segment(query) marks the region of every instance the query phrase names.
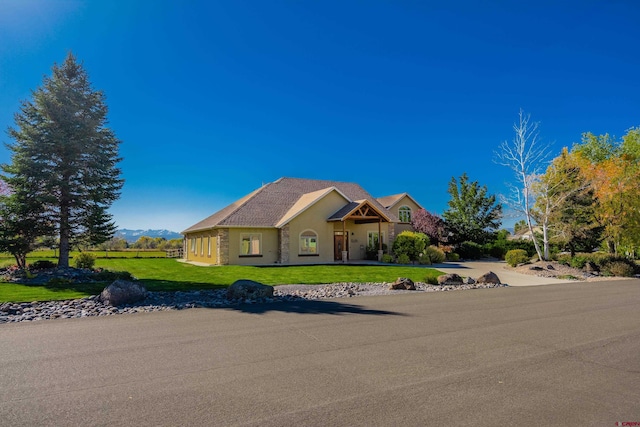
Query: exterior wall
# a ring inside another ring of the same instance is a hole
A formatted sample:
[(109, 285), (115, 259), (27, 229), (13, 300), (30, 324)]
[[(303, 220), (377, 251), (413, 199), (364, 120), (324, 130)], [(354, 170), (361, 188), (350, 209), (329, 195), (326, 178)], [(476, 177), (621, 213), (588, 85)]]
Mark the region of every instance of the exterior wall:
[[(278, 240), (278, 229), (274, 228), (228, 228), (228, 260), (227, 264), (236, 265), (254, 265), (275, 264), (278, 260), (279, 247)], [(241, 236), (246, 233), (249, 234), (261, 234), (261, 255), (240, 256)], [(224, 252), (222, 246), (220, 252)]]
[(200, 262), (208, 264), (217, 264), (219, 259), (217, 250), (218, 242), (218, 230), (209, 230), (201, 232), (190, 233), (185, 236), (185, 246), (184, 259), (191, 261)]
[[(408, 197), (405, 196), (397, 202), (390, 210), (396, 217), (400, 218), (400, 208), (404, 206), (410, 207), (412, 215), (421, 208)], [(399, 234), (404, 231), (413, 231), (413, 227), (408, 223), (399, 222), (395, 224), (394, 231), (395, 237)]]
[[(330, 216), (336, 212), (346, 204), (345, 198), (334, 192), (328, 194), (308, 209), (293, 219), (286, 227), (288, 227), (288, 264), (301, 264), (326, 263), (334, 261), (334, 223), (326, 221)], [(313, 256), (309, 255), (300, 255), (300, 234), (306, 230), (311, 230), (315, 232), (317, 236), (318, 254)]]

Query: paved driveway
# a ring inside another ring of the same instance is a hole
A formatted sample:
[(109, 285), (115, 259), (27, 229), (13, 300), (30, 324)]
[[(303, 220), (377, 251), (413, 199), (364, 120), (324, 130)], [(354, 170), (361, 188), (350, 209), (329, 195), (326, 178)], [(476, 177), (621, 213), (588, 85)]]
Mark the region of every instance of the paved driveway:
[(236, 309), (201, 309), (93, 318), (0, 325), (0, 425), (15, 426), (65, 425), (208, 426), (248, 425), (255, 426), (420, 426), (433, 425), (614, 426), (616, 422), (640, 422), (640, 280), (612, 282), (576, 283), (553, 286), (504, 288), (435, 293), (418, 293), (312, 302), (241, 306)]

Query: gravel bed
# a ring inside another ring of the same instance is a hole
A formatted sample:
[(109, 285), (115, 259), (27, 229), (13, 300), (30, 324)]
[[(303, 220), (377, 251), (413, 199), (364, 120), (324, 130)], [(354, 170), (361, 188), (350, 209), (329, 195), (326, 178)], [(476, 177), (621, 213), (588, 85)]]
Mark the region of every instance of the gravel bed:
[(413, 292), (436, 292), (475, 289), (482, 288), (503, 287), (508, 285), (476, 284), (466, 284), (458, 286), (438, 286), (417, 282), (415, 291), (389, 289), (389, 283), (337, 283), (325, 285), (277, 285), (274, 290), (274, 297), (253, 301), (235, 301), (226, 299), (227, 289), (180, 292), (149, 292), (147, 298), (136, 305), (115, 307), (103, 304), (96, 296), (73, 300), (23, 303), (8, 303), (0, 304), (0, 324), (27, 321), (36, 321), (61, 318), (74, 318), (173, 310), (201, 307), (212, 308), (237, 306), (241, 304), (271, 303), (276, 302), (310, 300), (333, 298), (345, 298), (368, 295), (386, 295)]

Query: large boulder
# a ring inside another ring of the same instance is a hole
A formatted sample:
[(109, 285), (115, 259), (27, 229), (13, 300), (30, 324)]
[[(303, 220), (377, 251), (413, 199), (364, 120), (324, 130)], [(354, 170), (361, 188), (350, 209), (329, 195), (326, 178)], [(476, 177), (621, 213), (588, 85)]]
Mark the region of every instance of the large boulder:
[(453, 273), (451, 274), (447, 274), (439, 276), (438, 276), (437, 280), (439, 285), (451, 285), (456, 286), (463, 285), (464, 281), (462, 277), (457, 274)]
[(237, 299), (246, 299), (250, 300), (273, 297), (274, 290), (272, 286), (265, 285), (251, 280), (241, 279), (233, 283), (227, 290), (227, 298), (232, 300)]
[(496, 274), (490, 271), (477, 278), (476, 281), (479, 284), (501, 284), (500, 280)]
[(147, 291), (145, 287), (139, 283), (122, 280), (116, 280), (104, 289), (98, 299), (105, 304), (115, 306), (130, 304), (143, 300), (147, 295)]
[(411, 279), (407, 278), (399, 277), (396, 281), (390, 284), (390, 289), (393, 290), (416, 290), (415, 284), (414, 283)]

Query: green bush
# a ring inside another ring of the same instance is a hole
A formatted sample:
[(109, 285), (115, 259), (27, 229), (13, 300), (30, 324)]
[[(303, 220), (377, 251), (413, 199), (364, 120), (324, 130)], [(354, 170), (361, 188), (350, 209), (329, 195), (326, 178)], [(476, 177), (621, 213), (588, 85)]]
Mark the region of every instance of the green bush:
[(95, 263), (96, 257), (92, 253), (82, 252), (77, 255), (74, 260), (74, 264), (76, 268), (83, 269), (92, 269)]
[(526, 250), (520, 249), (514, 249), (509, 251), (505, 255), (505, 259), (508, 264), (513, 267), (518, 266), (516, 265), (529, 262), (530, 257)]
[(382, 262), (385, 263), (393, 263), (393, 256), (392, 256), (389, 254), (383, 254), (382, 258)]
[(429, 245), (429, 238), (423, 233), (408, 231), (403, 231), (398, 235), (394, 241), (392, 249), (393, 253), (398, 257), (402, 255), (406, 255), (410, 261), (418, 260), (420, 254), (424, 252), (425, 247)]
[[(366, 249), (366, 259), (368, 260), (372, 260), (377, 261), (378, 259), (378, 253), (379, 247), (377, 243), (377, 241), (375, 245), (368, 245)], [(383, 243), (382, 245), (382, 249), (385, 253), (387, 250), (387, 245)]]
[(397, 257), (397, 263), (400, 264), (409, 264), (411, 261), (408, 255), (406, 254), (402, 254)]
[(31, 264), (31, 268), (35, 270), (47, 269), (51, 269), (56, 267), (56, 265), (54, 262), (47, 260), (38, 260)]
[(425, 248), (425, 253), (423, 254), (429, 257), (430, 263), (434, 263), (436, 264), (444, 262), (446, 258), (444, 251), (437, 247), (432, 245)]
[(431, 265), (432, 263), (430, 258), (428, 254), (424, 253), (420, 255), (418, 259), (418, 263), (421, 265)]
[(589, 260), (587, 256), (577, 255), (576, 256), (570, 259), (569, 264), (571, 267), (580, 269), (584, 268), (585, 265)]
[(467, 259), (476, 260), (483, 258), (483, 248), (481, 244), (469, 241), (465, 241), (467, 242), (462, 242), (458, 248), (458, 252), (463, 259)]
[(459, 254), (454, 252), (451, 252), (446, 254), (446, 260), (449, 261), (455, 262), (460, 260), (460, 256)]

